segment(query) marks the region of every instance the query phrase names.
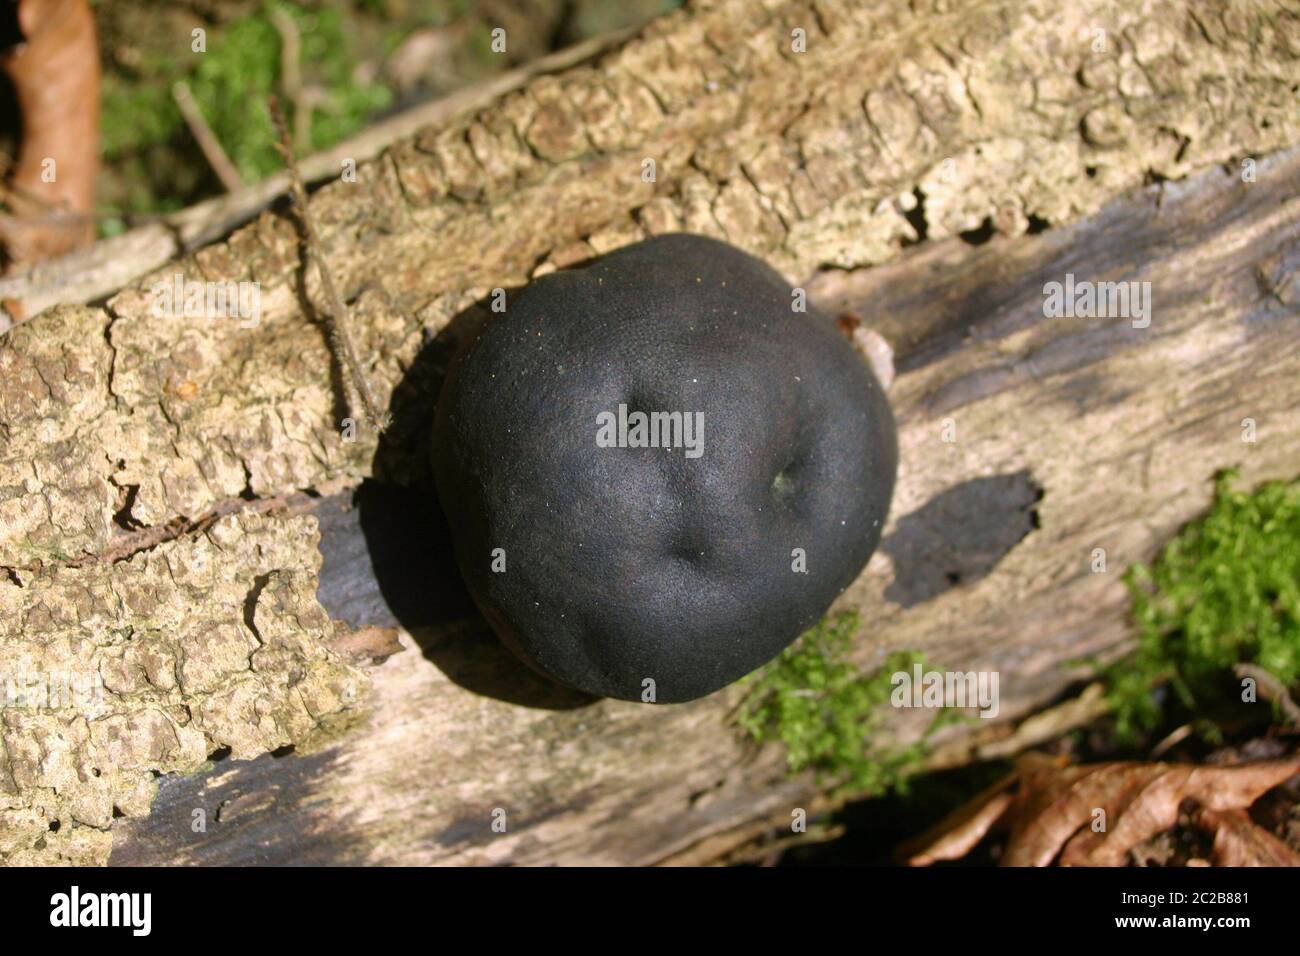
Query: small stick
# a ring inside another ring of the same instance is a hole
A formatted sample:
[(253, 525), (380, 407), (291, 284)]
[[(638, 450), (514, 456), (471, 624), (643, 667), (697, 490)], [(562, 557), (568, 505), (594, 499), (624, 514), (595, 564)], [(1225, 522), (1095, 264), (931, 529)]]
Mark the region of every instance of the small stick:
[(183, 81), (178, 81), (172, 86), (173, 97), (185, 121), (206, 159), (228, 192), (235, 192), (243, 188), (244, 184), (236, 168), (227, 155), (205, 119), (187, 84)]
[(1293, 701), (1286, 686), (1270, 672), (1261, 667), (1246, 663), (1239, 663), (1233, 667), (1235, 674), (1240, 678), (1249, 678), (1255, 680), (1261, 697), (1276, 703), (1286, 722), (1292, 727), (1300, 729), (1300, 706)]
[(361, 366), (348, 327), (348, 312), (337, 292), (320, 247), (318, 236), (308, 210), (307, 195), (294, 154), (286, 122), (276, 97), (272, 95), (267, 99), (279, 139), (277, 147), (286, 164), (290, 177), (290, 193), (297, 209), (304, 233), (306, 253), (317, 269), (327, 301), (325, 315), (332, 351), (339, 358), (351, 384), (360, 397), (366, 416), (377, 432), (383, 432), (390, 423), (387, 414), (380, 411)]
[(301, 55), (301, 37), (293, 18), (282, 8), (276, 7), (271, 10), (271, 20), (281, 38), (281, 71), (283, 91), (293, 108), (293, 143), (296, 150), (305, 148), (310, 128), (312, 107), (305, 100), (300, 67)]

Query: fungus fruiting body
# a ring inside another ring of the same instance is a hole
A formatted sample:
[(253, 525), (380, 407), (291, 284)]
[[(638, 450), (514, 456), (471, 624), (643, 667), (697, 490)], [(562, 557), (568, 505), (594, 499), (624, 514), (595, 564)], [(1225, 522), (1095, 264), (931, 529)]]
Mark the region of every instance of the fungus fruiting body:
[(829, 318), (813, 309), (801, 310), (790, 286), (765, 263), (725, 243), (692, 234), (652, 238), (534, 282), (459, 349), (438, 400), (433, 447), (435, 478), (461, 570), (474, 599), (502, 640), (535, 670), (583, 692), (632, 700), (685, 701), (716, 691), (771, 659), (817, 619), (861, 570), (879, 541), (894, 484), (898, 450), (892, 414), (878, 381)]

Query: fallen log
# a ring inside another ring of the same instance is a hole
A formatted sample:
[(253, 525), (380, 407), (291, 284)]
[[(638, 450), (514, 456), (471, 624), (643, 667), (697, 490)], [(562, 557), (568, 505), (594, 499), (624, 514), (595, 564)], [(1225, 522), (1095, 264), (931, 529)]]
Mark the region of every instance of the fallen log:
[[(1283, 7), (1082, 4), (1048, 16), (1022, 0), (903, 9), (831, 4), (704, 4), (660, 21), (596, 65), (537, 80), (479, 112), (424, 131), (313, 195), (311, 210), (392, 426), (381, 438), (365, 429), (331, 363), (291, 218), (275, 213), (123, 291), (101, 309), (62, 307), (9, 331), (0, 344), (0, 655), (34, 672), (87, 668), (103, 682), (96, 709), (4, 710), (1, 829), (7, 859), (135, 862), (660, 862), (812, 804), (814, 783), (785, 775), (780, 752), (746, 748), (726, 720), (738, 690), (674, 708), (573, 700), (522, 672), (469, 611), (437, 536), (438, 518), (394, 520), (384, 503), (428, 504), (425, 431), (442, 368), (465, 317), (486, 294), (646, 235), (680, 228), (720, 236), (765, 257), (831, 308), (851, 308), (895, 344), (902, 471), (885, 544), (841, 604), (863, 609), (859, 661), (868, 668), (896, 648), (922, 650), (936, 665), (1001, 673), (1001, 719), (1028, 714), (1080, 678), (1064, 662), (1123, 647), (1125, 598), (1118, 575), (1208, 502), (1214, 470), (1238, 464), (1248, 481), (1297, 473), (1297, 159), (1293, 88), (1298, 80), (1296, 19)], [(258, 323), (155, 314), (151, 291), (174, 274), (203, 281), (260, 283)], [(1047, 317), (1048, 284), (1149, 281), (1146, 315)], [(330, 646), (331, 622), (401, 627), (405, 651), (363, 670)], [(1107, 572), (1091, 573), (1095, 549), (1106, 549)], [(791, 50), (794, 30), (805, 31), (808, 53)]]

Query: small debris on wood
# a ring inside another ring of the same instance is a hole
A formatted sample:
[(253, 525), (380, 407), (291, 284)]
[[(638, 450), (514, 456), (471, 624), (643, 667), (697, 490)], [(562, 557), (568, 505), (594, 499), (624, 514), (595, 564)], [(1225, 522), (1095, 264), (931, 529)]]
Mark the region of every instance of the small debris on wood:
[(335, 636), (326, 642), (330, 649), (354, 664), (380, 664), (388, 658), (404, 650), (399, 638), (399, 629), (392, 627), (368, 626), (353, 630), (343, 622), (335, 621)]
[(850, 341), (856, 351), (867, 361), (886, 392), (891, 388), (895, 373), (893, 358), (894, 354), (893, 348), (885, 338), (865, 325), (860, 317), (853, 313), (843, 313), (837, 319), (837, 325)]

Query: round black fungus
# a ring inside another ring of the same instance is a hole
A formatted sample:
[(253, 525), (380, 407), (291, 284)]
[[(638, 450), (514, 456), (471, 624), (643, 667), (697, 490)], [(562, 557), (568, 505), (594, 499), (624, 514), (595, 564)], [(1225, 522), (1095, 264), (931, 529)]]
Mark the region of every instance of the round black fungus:
[(678, 233), (655, 238), (535, 281), (461, 347), (450, 370), (437, 407), (433, 451), (437, 490), (451, 527), (458, 562), (476, 603), (506, 644), (537, 671), (583, 692), (632, 700), (685, 701), (716, 691), (772, 658), (818, 618), (861, 570), (879, 541), (897, 470), (897, 445), (893, 417), (878, 381), (827, 315), (796, 310), (793, 290), (765, 263), (723, 242)]

